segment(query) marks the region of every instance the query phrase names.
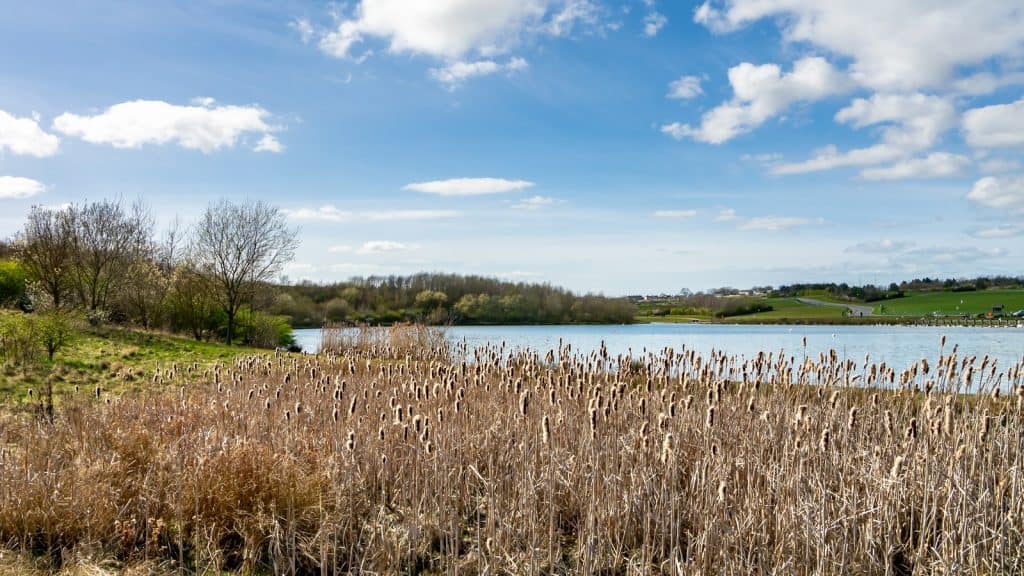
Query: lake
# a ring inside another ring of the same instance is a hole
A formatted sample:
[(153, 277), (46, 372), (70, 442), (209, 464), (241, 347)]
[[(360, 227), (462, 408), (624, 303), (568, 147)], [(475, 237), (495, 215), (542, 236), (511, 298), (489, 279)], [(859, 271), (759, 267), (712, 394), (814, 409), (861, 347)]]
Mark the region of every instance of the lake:
[[(577, 352), (588, 353), (599, 348), (603, 341), (611, 355), (630, 353), (636, 356), (648, 351), (657, 352), (666, 347), (672, 347), (678, 352), (691, 349), (704, 353), (716, 350), (730, 354), (751, 357), (760, 352), (777, 352), (781, 349), (794, 356), (802, 354), (802, 338), (807, 337), (807, 354), (814, 356), (834, 348), (841, 358), (852, 358), (860, 363), (869, 354), (872, 362), (885, 362), (899, 370), (926, 356), (931, 361), (938, 357), (941, 336), (947, 336), (945, 352), (949, 353), (954, 345), (959, 346), (959, 357), (976, 355), (979, 359), (985, 355), (997, 359), (1001, 368), (1006, 368), (1024, 358), (1024, 328), (873, 326), (817, 326), (693, 324), (652, 323), (627, 325), (497, 326), (460, 326), (446, 328), (450, 340), (459, 342), (465, 339), (469, 347), (505, 343), (507, 349), (532, 349), (542, 353), (558, 347), (560, 338)], [(298, 344), (311, 353), (320, 347), (320, 329), (302, 329), (294, 331)]]

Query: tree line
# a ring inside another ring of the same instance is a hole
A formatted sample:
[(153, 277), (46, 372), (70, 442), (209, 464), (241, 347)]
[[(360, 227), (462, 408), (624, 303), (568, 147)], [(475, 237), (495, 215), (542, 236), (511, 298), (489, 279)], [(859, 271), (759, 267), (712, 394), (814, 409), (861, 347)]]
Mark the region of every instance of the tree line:
[(383, 276), (359, 277), (342, 282), (323, 284), (307, 282), (281, 287), (271, 309), (275, 313), (291, 317), (295, 326), (314, 327), (329, 323), (354, 323), (387, 324), (402, 322), (422, 322), (430, 324), (546, 324), (573, 323), (629, 323), (635, 321), (636, 307), (625, 299), (591, 295), (577, 295), (565, 289), (545, 284), (506, 281), (484, 276), (435, 273), (421, 273), (407, 276)]
[(95, 325), (114, 323), (185, 333), (199, 340), (214, 339), (270, 348), (291, 342), (291, 330), (286, 319), (269, 313), (273, 289), (270, 283), (293, 257), (297, 244), (297, 230), (288, 227), (283, 213), (262, 201), (235, 203), (223, 199), (210, 204), (196, 223), (186, 228), (176, 221), (158, 236), (150, 210), (141, 201), (128, 205), (119, 200), (107, 200), (56, 207), (32, 206), (23, 227), (14, 239), (0, 248), (0, 304), (21, 309), (25, 314), (21, 319), (8, 314), (0, 338), (4, 344), (32, 340), (21, 334), (54, 318), (62, 319), (61, 326), (70, 326), (75, 319)]

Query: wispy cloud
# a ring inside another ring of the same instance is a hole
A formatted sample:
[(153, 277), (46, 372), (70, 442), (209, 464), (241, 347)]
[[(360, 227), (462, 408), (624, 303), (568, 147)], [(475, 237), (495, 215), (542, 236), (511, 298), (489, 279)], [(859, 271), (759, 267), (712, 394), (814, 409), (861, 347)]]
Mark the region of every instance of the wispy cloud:
[(535, 195), (524, 199), (513, 205), (513, 208), (529, 210), (536, 210), (555, 204), (557, 201), (553, 198), (539, 195)]
[(533, 187), (535, 183), (525, 180), (512, 180), (500, 178), (456, 178), (452, 179), (418, 182), (405, 185), (403, 190), (434, 194), (441, 196), (472, 196), (494, 194), (523, 190)]
[(391, 241), (376, 240), (365, 242), (356, 252), (359, 254), (371, 254), (408, 251), (415, 248), (415, 246), (399, 242)]
[(324, 205), (318, 208), (308, 208), (286, 209), (282, 211), (290, 218), (296, 220), (332, 222), (371, 221), (398, 221), (443, 219), (459, 216), (460, 212), (453, 210), (389, 210), (367, 211), (348, 211), (342, 210), (333, 205)]
[(679, 219), (692, 218), (696, 216), (698, 212), (694, 209), (686, 209), (682, 210), (658, 210), (652, 213), (656, 218), (664, 218)]

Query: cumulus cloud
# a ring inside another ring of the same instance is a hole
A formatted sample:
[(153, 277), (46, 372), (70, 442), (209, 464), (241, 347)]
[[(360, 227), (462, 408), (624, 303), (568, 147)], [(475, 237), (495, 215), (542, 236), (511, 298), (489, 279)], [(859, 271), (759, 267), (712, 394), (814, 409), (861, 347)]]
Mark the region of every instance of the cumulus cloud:
[(247, 134), (262, 136), (255, 148), (265, 151), (278, 151), (280, 144), (272, 136), (270, 142), (264, 139), (278, 129), (268, 123), (269, 112), (258, 106), (217, 105), (212, 99), (199, 99), (192, 105), (177, 105), (155, 100), (135, 100), (114, 105), (95, 115), (62, 114), (53, 121), (53, 129), (65, 135), (78, 137), (90, 143), (111, 145), (117, 148), (138, 148), (148, 144), (160, 145), (173, 143), (187, 149), (199, 150), (205, 153), (234, 146)]
[(259, 139), (253, 151), (260, 152), (267, 152), (278, 153), (283, 151), (284, 147), (273, 135), (267, 134)]
[(996, 177), (988, 176), (980, 179), (975, 182), (967, 196), (969, 200), (990, 208), (1005, 210), (1018, 211), (1024, 209), (1024, 175), (1014, 175), (1016, 176)]
[(487, 59), (468, 62), (462, 61), (452, 62), (443, 67), (430, 69), (430, 74), (434, 79), (451, 87), (457, 86), (470, 78), (489, 75), (504, 71), (509, 72), (518, 72), (528, 68), (528, 63), (524, 58), (516, 57), (504, 63), (500, 63)]
[(791, 71), (785, 74), (777, 64), (756, 65), (746, 62), (728, 69), (728, 77), (734, 93), (733, 99), (718, 106), (703, 115), (699, 126), (695, 127), (677, 122), (661, 126), (661, 131), (677, 139), (687, 138), (706, 143), (719, 144), (756, 128), (768, 120), (783, 113), (794, 103), (815, 101), (848, 91), (850, 85), (846, 76), (821, 57), (806, 57), (795, 62)]
[(329, 204), (314, 208), (286, 209), (282, 210), (290, 219), (298, 220), (328, 222), (375, 221), (402, 221), (442, 219), (455, 217), (460, 215), (459, 211), (449, 210), (399, 210), (377, 211), (348, 211), (342, 210), (333, 205)]
[(370, 38), (387, 42), (390, 52), (423, 54), (454, 61), (461, 59), (467, 54), (491, 55), (506, 51), (528, 33), (543, 32), (557, 36), (569, 35), (576, 25), (591, 23), (598, 19), (599, 7), (589, 0), (432, 0), (428, 2), (416, 0), (360, 0), (349, 16), (340, 17), (333, 28), (321, 38), (319, 45), (324, 52), (338, 58), (349, 57), (354, 47)]
[(695, 11), (693, 19), (717, 33), (727, 33), (763, 19), (770, 19), (781, 24), (785, 41), (810, 44), (851, 60), (850, 75), (863, 85), (878, 90), (903, 91), (946, 86), (960, 70), (996, 59), (1009, 59), (1020, 55), (1024, 39), (1024, 13), (1017, 2), (945, 0), (830, 0), (708, 0)]
[(428, 181), (411, 183), (404, 186), (403, 190), (434, 194), (442, 196), (470, 196), (494, 194), (517, 191), (533, 187), (535, 183), (524, 180), (513, 180), (498, 178), (455, 178), (444, 180)]
[(58, 137), (47, 133), (40, 127), (37, 118), (18, 118), (0, 109), (0, 153), (7, 151), (17, 155), (25, 155), (37, 157), (46, 157), (55, 155), (58, 150), (60, 141)]
[(1012, 103), (993, 105), (969, 110), (964, 113), (962, 122), (965, 139), (969, 145), (980, 148), (1009, 147), (1024, 146), (1024, 97)]
[(41, 193), (45, 190), (45, 186), (41, 183), (33, 179), (22, 177), (4, 176), (0, 176), (0, 199), (20, 199), (29, 198)]
[(691, 99), (703, 94), (703, 90), (701, 86), (701, 78), (696, 76), (686, 75), (670, 83), (667, 98), (674, 99)]
[(693, 209), (686, 209), (682, 210), (658, 210), (653, 213), (654, 217), (661, 218), (670, 218), (675, 219), (688, 218), (692, 218), (697, 215), (697, 211)]
[[(772, 168), (773, 174), (793, 174), (826, 170), (846, 166), (865, 166), (897, 161), (934, 146), (942, 135), (956, 124), (955, 108), (949, 99), (937, 96), (916, 93), (899, 95), (891, 94), (876, 94), (868, 98), (858, 98), (835, 115), (835, 120), (858, 129), (881, 125), (881, 142), (871, 146), (840, 152), (835, 146), (828, 146), (822, 149), (812, 158), (802, 162), (779, 164)], [(906, 167), (888, 171), (889, 176), (902, 172), (914, 173)], [(951, 157), (937, 157), (932, 160), (932, 167), (944, 158), (948, 161)], [(916, 165), (919, 171), (927, 162)]]

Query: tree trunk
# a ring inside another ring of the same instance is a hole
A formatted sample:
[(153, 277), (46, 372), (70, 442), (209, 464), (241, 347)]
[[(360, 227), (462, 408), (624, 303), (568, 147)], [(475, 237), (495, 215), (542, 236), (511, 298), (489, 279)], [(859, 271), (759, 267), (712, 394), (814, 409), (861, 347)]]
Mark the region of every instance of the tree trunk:
[(230, 346), (233, 342), (234, 332), (235, 318), (236, 312), (232, 310), (227, 311), (227, 328), (226, 343)]

